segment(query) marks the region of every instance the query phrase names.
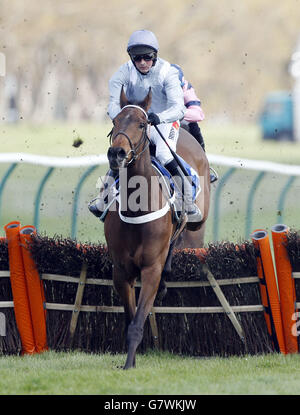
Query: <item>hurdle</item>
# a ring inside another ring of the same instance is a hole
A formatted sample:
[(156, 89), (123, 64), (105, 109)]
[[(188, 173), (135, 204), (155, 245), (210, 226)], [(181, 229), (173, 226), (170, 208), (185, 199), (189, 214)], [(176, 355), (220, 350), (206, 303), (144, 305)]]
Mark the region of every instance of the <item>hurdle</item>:
[[(244, 353), (279, 352), (285, 354), (298, 352), (297, 334), (294, 329), (295, 313), (300, 304), (296, 302), (295, 277), (287, 251), (289, 229), (284, 225), (273, 225), (272, 232), (275, 262), (272, 258), (268, 232), (259, 228), (251, 234), (252, 240), (239, 245), (227, 242), (212, 244), (204, 249), (187, 249), (174, 252), (174, 273), (171, 281), (167, 279), (168, 300), (160, 304), (155, 304), (149, 316), (145, 347), (153, 347), (184, 353), (209, 355), (211, 346), (212, 353), (226, 355)], [(33, 226), (21, 226), (20, 222), (14, 221), (5, 226), (6, 237), (0, 240), (2, 254), (8, 248), (9, 272), (1, 268), (0, 277), (10, 277), (14, 302), (0, 300), (0, 309), (13, 308), (22, 345), (22, 354), (32, 354), (51, 349), (85, 347), (84, 333), (89, 337), (88, 344), (93, 344), (95, 335), (99, 346), (87, 346), (87, 350), (98, 351), (107, 351), (109, 338), (113, 340), (113, 351), (121, 351), (121, 344), (108, 333), (111, 328), (115, 334), (121, 330), (121, 320), (118, 315), (123, 312), (123, 308), (113, 297), (113, 285), (108, 252), (105, 246), (80, 244), (75, 240), (60, 240), (39, 236)], [(173, 331), (177, 329), (178, 337), (163, 333), (162, 328)], [(201, 340), (207, 332), (210, 338), (207, 345), (201, 346)], [(13, 245), (17, 245), (17, 256), (12, 253)], [(47, 293), (47, 302), (44, 293), (44, 287)], [(15, 289), (16, 273), (18, 285)], [(141, 287), (137, 281), (137, 291)], [(47, 333), (50, 337), (47, 343)], [(7, 283), (3, 281), (2, 287)]]

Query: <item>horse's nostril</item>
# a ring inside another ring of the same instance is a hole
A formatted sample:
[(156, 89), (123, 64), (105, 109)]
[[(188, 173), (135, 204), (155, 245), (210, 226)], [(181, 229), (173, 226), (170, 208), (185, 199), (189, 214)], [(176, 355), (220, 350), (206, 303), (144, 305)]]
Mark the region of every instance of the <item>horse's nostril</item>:
[(110, 163), (116, 164), (120, 164), (126, 157), (126, 153), (124, 149), (121, 147), (110, 147), (108, 150), (107, 154), (108, 160), (109, 158)]
[(114, 154), (114, 150), (111, 146), (108, 150), (107, 154), (108, 158), (113, 157)]
[(126, 155), (126, 153), (124, 149), (122, 148), (120, 148), (117, 153), (117, 157), (120, 159), (125, 159)]

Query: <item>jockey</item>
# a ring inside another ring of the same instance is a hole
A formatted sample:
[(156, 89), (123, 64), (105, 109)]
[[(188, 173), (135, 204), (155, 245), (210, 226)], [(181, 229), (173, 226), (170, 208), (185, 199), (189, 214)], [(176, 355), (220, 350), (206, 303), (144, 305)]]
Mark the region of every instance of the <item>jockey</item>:
[[(180, 66), (175, 64), (170, 65), (174, 67), (178, 70), (178, 75), (184, 95), (184, 103), (186, 107), (186, 111), (183, 120), (181, 120), (181, 127), (186, 129), (199, 143), (205, 152), (205, 146), (203, 137), (198, 123), (204, 120), (205, 116), (203, 111), (201, 107), (201, 102), (197, 96), (195, 91), (192, 85), (186, 80), (185, 80), (183, 72)], [(212, 168), (211, 170), (210, 179), (211, 183), (212, 183), (219, 179), (216, 173)]]
[[(110, 99), (108, 109), (108, 114), (112, 120), (120, 113), (120, 93), (123, 85), (128, 100), (132, 102), (141, 102), (149, 92), (149, 86), (152, 92), (152, 101), (147, 120), (150, 124), (150, 141), (156, 145), (156, 156), (159, 161), (170, 173), (179, 187), (183, 190), (186, 213), (190, 222), (200, 222), (202, 218), (202, 213), (192, 199), (192, 185), (179, 167), (170, 150), (160, 136), (154, 126), (159, 125), (159, 129), (173, 151), (176, 152), (176, 146), (179, 134), (180, 120), (184, 118), (185, 111), (184, 98), (178, 75), (177, 69), (168, 62), (158, 57), (159, 46), (155, 35), (147, 30), (138, 30), (131, 35), (128, 42), (127, 51), (130, 57), (129, 61), (121, 66), (117, 72), (113, 75), (109, 82)], [(97, 217), (101, 216), (105, 207), (103, 202), (105, 195), (101, 188), (99, 197), (93, 200), (89, 206), (89, 210)], [(110, 170), (107, 176), (114, 176), (114, 172)]]

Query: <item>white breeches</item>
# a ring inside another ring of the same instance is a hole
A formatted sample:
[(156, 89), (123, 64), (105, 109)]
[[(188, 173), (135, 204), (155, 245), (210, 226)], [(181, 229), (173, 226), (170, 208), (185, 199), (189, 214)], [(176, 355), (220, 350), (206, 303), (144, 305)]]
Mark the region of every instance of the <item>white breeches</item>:
[[(159, 161), (164, 165), (173, 160), (172, 154), (168, 147), (158, 133), (154, 126), (150, 126), (150, 139), (156, 146), (156, 156)], [(179, 136), (179, 130), (180, 124), (178, 120), (172, 123), (160, 124), (157, 127), (164, 137), (172, 150), (176, 152), (177, 141)]]

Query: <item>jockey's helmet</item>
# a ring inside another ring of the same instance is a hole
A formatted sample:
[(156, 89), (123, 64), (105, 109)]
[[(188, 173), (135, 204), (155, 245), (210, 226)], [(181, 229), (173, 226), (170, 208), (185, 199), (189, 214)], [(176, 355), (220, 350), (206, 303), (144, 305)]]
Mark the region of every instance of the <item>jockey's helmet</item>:
[(153, 64), (155, 64), (157, 58), (157, 54), (159, 47), (157, 39), (153, 32), (146, 30), (140, 30), (133, 32), (129, 39), (127, 49), (128, 54), (130, 55), (131, 59), (135, 56), (140, 55), (153, 54)]

